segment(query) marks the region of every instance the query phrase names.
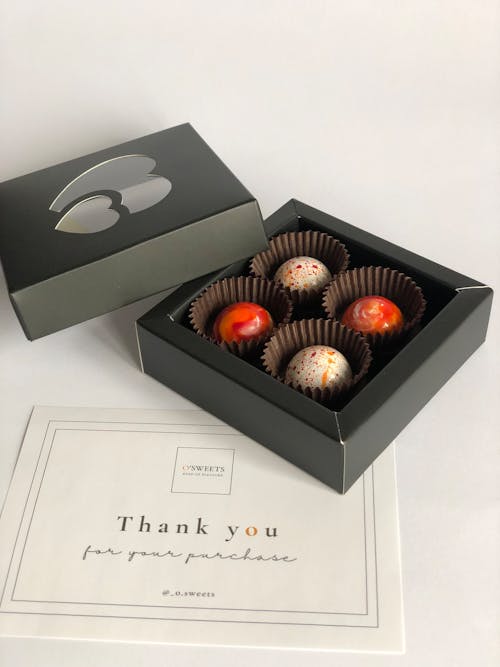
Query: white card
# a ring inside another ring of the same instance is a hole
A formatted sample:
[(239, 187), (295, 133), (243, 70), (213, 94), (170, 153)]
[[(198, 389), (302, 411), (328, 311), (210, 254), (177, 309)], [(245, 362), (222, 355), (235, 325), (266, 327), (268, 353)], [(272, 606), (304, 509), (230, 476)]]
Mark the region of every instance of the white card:
[(0, 520), (0, 635), (220, 645), (237, 645), (340, 650), (402, 652), (403, 632), (397, 503), (393, 446), (386, 451), (344, 497), (204, 411), (113, 410), (51, 407), (34, 409)]

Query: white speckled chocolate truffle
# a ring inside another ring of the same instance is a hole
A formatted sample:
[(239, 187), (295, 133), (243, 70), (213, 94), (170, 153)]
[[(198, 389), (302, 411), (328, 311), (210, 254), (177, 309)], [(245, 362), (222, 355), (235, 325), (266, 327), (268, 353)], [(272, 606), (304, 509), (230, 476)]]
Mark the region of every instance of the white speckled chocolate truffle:
[(328, 268), (320, 261), (312, 257), (303, 256), (299, 256), (290, 259), (283, 263), (277, 270), (274, 276), (274, 280), (280, 283), (286, 288), (290, 290), (298, 290), (304, 292), (311, 292), (315, 293), (321, 291), (326, 284), (333, 278)]
[(307, 386), (312, 389), (319, 388), (319, 389), (332, 388), (337, 385), (352, 382), (352, 372), (349, 364), (344, 355), (333, 347), (322, 345), (315, 345), (304, 348), (294, 355), (287, 367), (285, 378), (294, 388), (301, 386), (304, 390)]

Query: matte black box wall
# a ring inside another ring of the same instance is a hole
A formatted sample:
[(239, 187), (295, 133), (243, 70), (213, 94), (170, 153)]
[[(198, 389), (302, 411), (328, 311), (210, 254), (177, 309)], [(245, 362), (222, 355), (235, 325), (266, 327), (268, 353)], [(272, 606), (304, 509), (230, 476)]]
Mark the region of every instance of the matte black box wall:
[(223, 277), (240, 274), (247, 269), (247, 262), (236, 263), (223, 270), (185, 284), (137, 321), (138, 342), (145, 372), (342, 493), (346, 491), (485, 339), (493, 291), (486, 286), (299, 202), (292, 200), (273, 215), (265, 224), (269, 236), (284, 231), (310, 228), (328, 232), (345, 243), (351, 254), (351, 266), (386, 265), (399, 270), (412, 277), (423, 290), (428, 304), (421, 328), (411, 340), (373, 365), (367, 379), (338, 411), (334, 411), (311, 400), (267, 375), (262, 369), (226, 352), (195, 334), (186, 319), (190, 303), (209, 284)]

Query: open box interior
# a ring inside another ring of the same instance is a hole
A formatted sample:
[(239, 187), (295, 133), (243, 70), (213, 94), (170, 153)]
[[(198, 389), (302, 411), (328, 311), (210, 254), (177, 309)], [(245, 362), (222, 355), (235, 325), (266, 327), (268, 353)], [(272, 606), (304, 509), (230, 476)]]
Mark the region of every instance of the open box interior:
[[(279, 233), (311, 230), (322, 231), (334, 236), (344, 244), (350, 256), (349, 269), (365, 266), (382, 266), (399, 270), (413, 279), (421, 288), (427, 303), (425, 313), (419, 325), (402, 340), (388, 349), (372, 350), (373, 357), (367, 376), (351, 389), (326, 407), (338, 413), (415, 337), (457, 294), (454, 289), (387, 256), (339, 234), (313, 220), (298, 216), (280, 227)], [(193, 290), (186, 300), (170, 313), (169, 324), (173, 321), (190, 331), (193, 331), (189, 318), (189, 309), (192, 302), (208, 285), (223, 278), (250, 275), (249, 261), (236, 263), (217, 273), (212, 280), (202, 281), (198, 290)], [(328, 318), (320, 302), (313, 306), (295, 305), (291, 321), (308, 318)], [(252, 358), (238, 359), (243, 365), (250, 365), (269, 377), (264, 369), (259, 355)], [(218, 347), (222, 355), (232, 354)], [(204, 344), (211, 345), (217, 348), (216, 344), (203, 340)], [(288, 391), (299, 392), (282, 385)], [(309, 402), (313, 400), (300, 395)], [(277, 379), (273, 381), (281, 385)]]

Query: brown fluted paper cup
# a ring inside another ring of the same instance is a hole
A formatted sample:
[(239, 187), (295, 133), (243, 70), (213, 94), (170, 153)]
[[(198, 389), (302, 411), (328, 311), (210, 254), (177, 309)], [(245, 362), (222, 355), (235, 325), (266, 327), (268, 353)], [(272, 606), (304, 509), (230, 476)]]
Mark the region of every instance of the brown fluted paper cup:
[[(277, 269), (285, 262), (293, 257), (304, 256), (312, 257), (322, 262), (330, 271), (332, 278), (347, 268), (349, 261), (349, 255), (344, 245), (332, 236), (323, 232), (309, 230), (305, 231), (281, 233), (270, 240), (269, 249), (258, 254), (251, 260), (250, 268), (252, 275), (264, 278), (273, 279)], [(295, 290), (287, 290), (294, 304), (302, 304), (320, 300), (323, 287), (316, 292)]]
[(398, 271), (385, 267), (363, 267), (347, 271), (338, 276), (325, 289), (323, 295), (323, 308), (329, 317), (340, 321), (346, 308), (357, 299), (366, 296), (382, 296), (394, 302), (401, 310), (404, 320), (403, 328), (396, 332), (369, 334), (364, 334), (370, 344), (374, 347), (385, 346), (393, 343), (400, 339), (413, 329), (420, 321), (424, 313), (426, 304), (422, 291), (411, 278)]
[(211, 285), (191, 304), (189, 318), (195, 332), (226, 350), (241, 357), (247, 357), (258, 353), (270, 335), (266, 335), (239, 343), (233, 342), (229, 343), (217, 341), (213, 334), (213, 327), (215, 319), (220, 311), (228, 305), (242, 301), (248, 301), (256, 303), (267, 309), (273, 320), (275, 328), (281, 324), (289, 322), (293, 306), (288, 296), (280, 286), (268, 280), (254, 277), (233, 277), (221, 280)]
[(278, 380), (291, 387), (290, 382), (286, 381), (285, 377), (288, 364), (294, 355), (305, 347), (316, 345), (326, 345), (334, 348), (343, 354), (349, 363), (352, 373), (352, 381), (330, 388), (323, 388), (297, 387), (297, 390), (319, 403), (327, 404), (347, 392), (359, 382), (366, 374), (369, 368), (372, 357), (371, 351), (365, 339), (361, 335), (333, 320), (319, 319), (304, 319), (287, 324), (278, 328), (265, 346), (262, 359), (265, 370)]

